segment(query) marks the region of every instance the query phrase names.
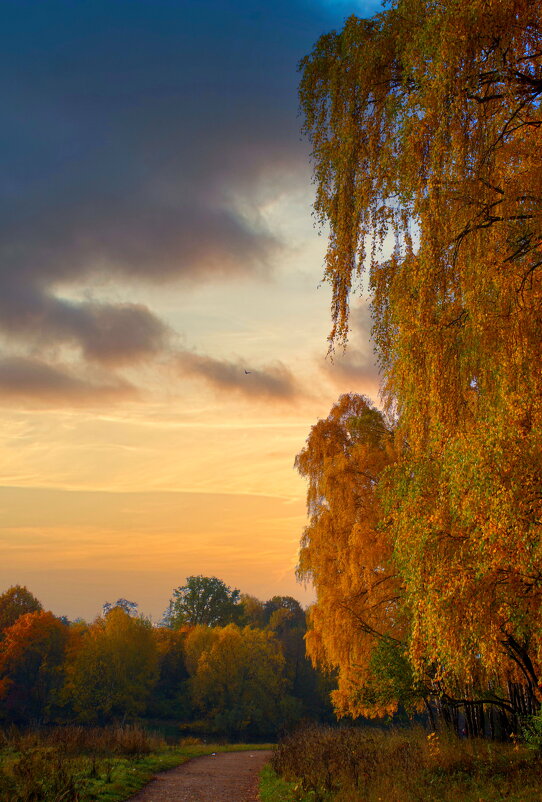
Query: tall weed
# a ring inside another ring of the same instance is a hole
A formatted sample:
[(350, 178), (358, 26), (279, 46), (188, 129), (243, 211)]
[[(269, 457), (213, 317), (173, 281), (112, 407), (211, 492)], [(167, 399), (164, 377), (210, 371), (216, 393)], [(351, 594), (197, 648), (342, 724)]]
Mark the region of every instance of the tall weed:
[(76, 726), (38, 729), (21, 732), (14, 728), (0, 733), (0, 802), (77, 802), (87, 798), (85, 792), (91, 782), (103, 774), (106, 782), (111, 782), (112, 757), (136, 760), (166, 747), (163, 739), (135, 725), (102, 728), (88, 728)]

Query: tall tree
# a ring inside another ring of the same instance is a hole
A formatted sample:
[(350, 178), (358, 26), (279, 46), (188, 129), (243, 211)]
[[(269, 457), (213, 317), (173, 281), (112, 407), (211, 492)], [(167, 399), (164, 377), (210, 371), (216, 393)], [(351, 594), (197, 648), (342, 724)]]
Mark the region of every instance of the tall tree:
[(469, 682), (482, 674), (526, 686), (531, 707), (537, 697), (542, 649), (541, 493), (542, 455), (542, 140), (542, 0), (471, 0), (394, 0), (389, 8), (369, 21), (350, 17), (341, 32), (323, 36), (303, 62), (300, 94), (306, 129), (312, 143), (317, 187), (316, 213), (331, 228), (325, 273), (333, 288), (331, 341), (347, 338), (349, 294), (367, 263), (373, 295), (374, 335), (380, 358), (385, 402), (398, 416), (399, 459), (386, 478), (387, 513), (393, 518), (395, 555), (413, 622), (409, 655), (419, 669), (429, 661)]
[(68, 640), (68, 627), (51, 613), (40, 610), (19, 616), (15, 622), (4, 631), (4, 637), (0, 650), (0, 697), (5, 714), (11, 720), (24, 725), (32, 721), (48, 720), (59, 698), (59, 694), (64, 681), (64, 665), (66, 648)]
[(371, 657), (381, 640), (402, 646), (406, 628), (404, 614), (401, 608), (401, 591), (396, 569), (391, 559), (392, 549), (388, 530), (383, 526), (381, 506), (376, 492), (383, 471), (395, 458), (394, 437), (382, 414), (362, 396), (348, 394), (342, 396), (325, 419), (313, 426), (305, 447), (295, 459), (300, 474), (308, 479), (307, 502), (310, 520), (302, 538), (298, 573), (301, 578), (313, 580), (318, 599), (310, 611), (310, 625), (306, 640), (309, 656), (329, 669), (338, 669), (338, 690), (332, 694), (339, 714), (379, 715), (396, 710), (398, 699), (388, 698), (385, 706), (367, 698), (360, 691), (373, 675)]
[(223, 626), (236, 621), (242, 613), (242, 608), (240, 604), (240, 590), (233, 590), (217, 577), (188, 576), (185, 584), (174, 591), (164, 618), (168, 625), (175, 628), (185, 624), (192, 625)]
[(75, 640), (67, 667), (67, 691), (73, 707), (82, 720), (103, 722), (135, 716), (143, 711), (158, 677), (158, 660), (157, 649), (151, 626), (145, 619), (132, 617), (121, 607), (114, 606), (104, 618), (98, 618), (86, 631), (82, 630)]

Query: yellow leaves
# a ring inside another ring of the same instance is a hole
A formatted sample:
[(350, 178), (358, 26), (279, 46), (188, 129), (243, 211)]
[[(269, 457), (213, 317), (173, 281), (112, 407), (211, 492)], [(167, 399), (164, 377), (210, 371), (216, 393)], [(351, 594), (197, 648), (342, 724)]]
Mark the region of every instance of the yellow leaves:
[(313, 581), (317, 595), (317, 603), (311, 608), (309, 630), (306, 637), (307, 650), (314, 662), (339, 670), (339, 688), (336, 698), (337, 707), (345, 713), (361, 709), (359, 699), (350, 692), (354, 674), (359, 684), (368, 668), (374, 645), (383, 634), (399, 635), (405, 627), (398, 610), (400, 594), (391, 563), (391, 547), (386, 532), (380, 526), (382, 517), (377, 491), (380, 476), (395, 456), (392, 434), (381, 413), (362, 397), (351, 394), (340, 398), (325, 421), (319, 421), (312, 429), (305, 448), (296, 459), (297, 468), (309, 479), (308, 502), (310, 521), (303, 537), (298, 574)]
[[(513, 634), (528, 651), (536, 672), (542, 671), (542, 589), (540, 579), (542, 552), (542, 264), (542, 156), (540, 118), (542, 54), (542, 0), (397, 1), (370, 24), (350, 18), (342, 33), (321, 41), (305, 63), (301, 98), (314, 151), (318, 219), (331, 225), (326, 278), (332, 285), (333, 338), (347, 335), (349, 296), (360, 265), (355, 259), (361, 243), (371, 242), (368, 266), (373, 297), (374, 336), (382, 369), (384, 402), (399, 420), (393, 438), (360, 436), (343, 419), (366, 413), (346, 398), (314, 429), (296, 465), (309, 480), (308, 506), (311, 517), (300, 555), (300, 574), (314, 579), (318, 595), (312, 643), (317, 654), (342, 670), (337, 705), (355, 707), (349, 683), (364, 682), (376, 629), (402, 630), (387, 591), (392, 587), (413, 614), (410, 658), (419, 669), (435, 660), (463, 679), (499, 670), (517, 672), (502, 640)], [(384, 582), (371, 581), (380, 565)], [(357, 681), (348, 671), (358, 665)]]
[[(207, 645), (201, 650), (191, 681), (192, 696), (195, 703), (210, 718), (221, 715), (225, 718), (224, 725), (229, 732), (235, 734), (252, 726), (255, 730), (264, 732), (266, 727), (273, 726), (277, 719), (279, 701), (284, 687), (283, 671), (285, 662), (279, 643), (273, 633), (248, 627), (242, 629), (231, 623), (228, 627), (208, 629), (209, 635)], [(188, 646), (191, 637), (186, 640)]]
[(67, 667), (67, 682), (66, 693), (82, 718), (90, 721), (122, 714), (134, 715), (142, 711), (157, 677), (158, 652), (152, 628), (146, 620), (130, 616), (121, 607), (113, 607), (104, 619), (98, 619), (85, 631), (79, 634), (76, 647), (71, 651)]

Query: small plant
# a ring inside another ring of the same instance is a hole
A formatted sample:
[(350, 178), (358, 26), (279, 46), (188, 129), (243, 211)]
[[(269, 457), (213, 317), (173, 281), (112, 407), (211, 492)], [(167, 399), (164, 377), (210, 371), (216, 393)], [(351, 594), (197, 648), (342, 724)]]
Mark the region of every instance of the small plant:
[(427, 737), (427, 747), (429, 755), (432, 759), (438, 758), (441, 752), (440, 745), (439, 737), (436, 732), (430, 732)]
[(523, 722), (522, 731), (523, 737), (528, 748), (539, 754), (542, 754), (542, 707), (540, 712), (528, 718)]

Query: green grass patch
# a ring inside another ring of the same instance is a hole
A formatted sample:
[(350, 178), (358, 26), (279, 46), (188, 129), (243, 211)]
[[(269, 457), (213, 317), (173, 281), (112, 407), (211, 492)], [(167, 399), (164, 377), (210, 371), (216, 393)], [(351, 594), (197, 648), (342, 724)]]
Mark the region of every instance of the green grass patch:
[(246, 744), (224, 745), (195, 743), (193, 739), (187, 739), (178, 746), (169, 746), (160, 738), (133, 727), (100, 729), (65, 728), (49, 731), (4, 734), (0, 736), (0, 802), (27, 802), (33, 800), (50, 802), (122, 802), (146, 785), (156, 773), (181, 765), (192, 758), (215, 753), (263, 749), (271, 746)]
[(311, 802), (311, 796), (306, 796), (300, 797), (298, 783), (293, 782), (289, 782), (280, 777), (268, 763), (263, 769), (260, 775), (260, 782), (259, 791), (261, 802)]

